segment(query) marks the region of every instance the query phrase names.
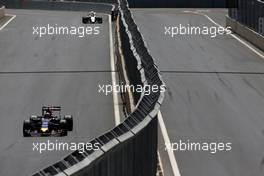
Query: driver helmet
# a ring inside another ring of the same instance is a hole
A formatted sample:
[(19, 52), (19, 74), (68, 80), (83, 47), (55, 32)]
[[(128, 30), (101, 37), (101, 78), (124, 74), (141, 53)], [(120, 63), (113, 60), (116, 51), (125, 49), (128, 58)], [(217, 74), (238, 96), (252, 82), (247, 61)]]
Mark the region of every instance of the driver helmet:
[(90, 12), (90, 13), (93, 18), (95, 16), (95, 12), (93, 11)]
[(51, 111), (49, 110), (47, 110), (44, 116), (47, 117), (51, 117)]

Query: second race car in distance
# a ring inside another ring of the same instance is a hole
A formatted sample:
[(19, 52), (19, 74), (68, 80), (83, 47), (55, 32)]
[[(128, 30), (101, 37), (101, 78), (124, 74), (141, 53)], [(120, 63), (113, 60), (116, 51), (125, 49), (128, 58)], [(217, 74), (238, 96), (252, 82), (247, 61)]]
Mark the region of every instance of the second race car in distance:
[(82, 17), (82, 23), (87, 24), (102, 24), (103, 22), (103, 18), (101, 17), (96, 16), (96, 13), (94, 11), (90, 11), (92, 12), (89, 12), (86, 16)]
[(31, 115), (30, 119), (24, 121), (23, 128), (23, 136), (25, 137), (38, 136), (66, 136), (68, 131), (72, 131), (73, 129), (73, 119), (71, 115), (66, 115), (62, 117), (60, 113), (61, 111), (61, 107), (57, 106), (47, 106), (49, 107), (44, 106), (43, 108), (42, 106), (42, 115), (40, 116), (35, 115)]

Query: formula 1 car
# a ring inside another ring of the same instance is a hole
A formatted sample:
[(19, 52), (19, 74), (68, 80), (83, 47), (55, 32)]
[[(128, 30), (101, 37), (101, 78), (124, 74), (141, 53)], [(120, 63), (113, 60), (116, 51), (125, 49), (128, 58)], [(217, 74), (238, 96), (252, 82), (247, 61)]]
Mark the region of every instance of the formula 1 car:
[(40, 116), (35, 115), (31, 115), (30, 119), (24, 121), (23, 128), (23, 136), (25, 137), (38, 136), (66, 136), (68, 131), (72, 131), (73, 129), (73, 119), (71, 115), (65, 115), (63, 118), (60, 113), (61, 111), (61, 107), (57, 106), (43, 106), (42, 109), (42, 115)]
[(91, 11), (93, 12), (89, 12), (88, 15), (87, 15), (83, 17), (82, 18), (82, 23), (87, 24), (102, 24), (103, 22), (103, 21), (102, 17), (97, 17), (95, 12)]

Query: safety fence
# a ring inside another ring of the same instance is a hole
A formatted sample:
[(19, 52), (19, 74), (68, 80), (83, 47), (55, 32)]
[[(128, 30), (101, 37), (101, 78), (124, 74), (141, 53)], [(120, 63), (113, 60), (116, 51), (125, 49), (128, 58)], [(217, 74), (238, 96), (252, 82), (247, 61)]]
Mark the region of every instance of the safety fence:
[(135, 104), (135, 110), (120, 124), (104, 134), (90, 141), (91, 145), (99, 142), (100, 146), (98, 150), (86, 150), (79, 152), (78, 150), (70, 154), (58, 162), (34, 174), (34, 176), (51, 176), (55, 175), (60, 176), (155, 176), (157, 168), (157, 126), (158, 122), (156, 117), (164, 98), (164, 92), (159, 89), (164, 85), (158, 69), (154, 61), (149, 52), (130, 11), (126, 0), (119, 0), (119, 16), (117, 19), (117, 25), (119, 25), (119, 33), (120, 41), (119, 46), (121, 47), (126, 66), (126, 71), (132, 85), (151, 86), (158, 86), (159, 90), (149, 94), (143, 89), (142, 93), (136, 92), (133, 93)]
[(261, 34), (264, 35), (264, 1), (262, 0), (238, 0), (238, 8), (235, 8), (229, 9), (229, 17), (248, 27)]

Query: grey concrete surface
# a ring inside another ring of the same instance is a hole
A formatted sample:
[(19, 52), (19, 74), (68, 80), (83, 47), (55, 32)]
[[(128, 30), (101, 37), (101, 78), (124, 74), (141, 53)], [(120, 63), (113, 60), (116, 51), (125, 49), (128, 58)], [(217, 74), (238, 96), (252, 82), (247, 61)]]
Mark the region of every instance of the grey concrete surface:
[[(213, 25), (209, 20), (202, 16), (191, 14), (182, 13), (183, 9), (172, 10), (168, 9), (145, 10), (133, 10), (135, 19), (147, 43), (149, 49), (163, 73), (163, 78), (167, 85), (167, 95), (161, 110), (171, 141), (179, 143), (179, 140), (185, 141), (189, 139), (192, 142), (228, 142), (232, 143), (232, 150), (228, 152), (219, 151), (215, 155), (208, 152), (188, 151), (180, 151), (174, 152), (182, 176), (250, 176), (262, 176), (264, 173), (264, 153), (263, 149), (264, 141), (264, 120), (263, 116), (264, 94), (264, 61), (250, 50), (230, 36), (225, 35), (212, 38), (205, 36), (178, 36), (174, 38), (170, 38), (164, 35), (164, 25), (175, 26), (179, 24), (197, 26), (211, 26)], [(168, 157), (164, 149), (164, 142), (161, 138), (159, 141), (159, 148), (165, 172), (165, 176), (171, 176), (172, 174)], [(205, 13), (221, 24), (223, 22), (225, 13), (217, 10), (217, 14), (213, 10)]]
[[(110, 71), (109, 26), (107, 16), (103, 16), (105, 22), (100, 27), (101, 34), (97, 36), (90, 36), (80, 39), (80, 38), (65, 36), (53, 36), (40, 38), (32, 35), (32, 26), (49, 24), (66, 25), (81, 25), (81, 17), (84, 13), (78, 12), (30, 11), (22, 10), (8, 10), (8, 13), (17, 15), (18, 16), (0, 32), (0, 140), (0, 175), (7, 176), (22, 175), (20, 176), (29, 175), (46, 166), (59, 160), (72, 151), (47, 151), (41, 154), (33, 150), (33, 142), (46, 142), (49, 140), (55, 142), (88, 142), (95, 137), (110, 129), (114, 126), (114, 118), (112, 96), (106, 96), (98, 93), (98, 84), (111, 84), (111, 74), (103, 71)], [(57, 138), (52, 137), (34, 138), (24, 138), (22, 132), (23, 120), (28, 119), (31, 114), (40, 114), (42, 105), (60, 105), (62, 108), (62, 115), (67, 114), (72, 114), (74, 118), (74, 127), (73, 131), (69, 133), (67, 137)]]

